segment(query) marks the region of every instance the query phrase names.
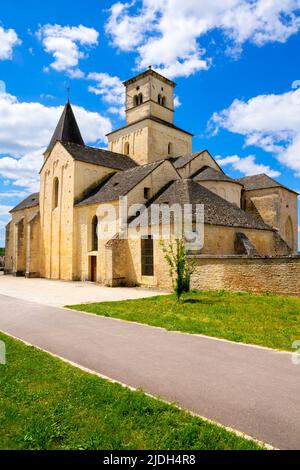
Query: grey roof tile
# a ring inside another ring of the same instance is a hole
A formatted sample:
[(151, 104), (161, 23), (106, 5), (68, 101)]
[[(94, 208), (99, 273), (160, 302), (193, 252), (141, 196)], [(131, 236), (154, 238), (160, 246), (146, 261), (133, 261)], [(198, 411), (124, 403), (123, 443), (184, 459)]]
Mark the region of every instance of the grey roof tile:
[(128, 128), (134, 125), (135, 124), (148, 120), (155, 122), (179, 131), (191, 136), (193, 136), (194, 135), (185, 130), (180, 128), (172, 123), (151, 115), (152, 116), (147, 116), (143, 118), (125, 125), (124, 126), (112, 131), (106, 135), (108, 136), (114, 134), (120, 131)]
[(226, 174), (215, 169), (207, 166), (205, 166), (197, 172), (192, 177), (194, 181), (218, 181), (229, 182), (238, 184), (242, 186), (242, 184), (226, 175)]
[(262, 220), (253, 216), (253, 215), (242, 210), (235, 205), (218, 196), (200, 184), (190, 179), (179, 180), (174, 181), (172, 185), (167, 188), (165, 192), (158, 197), (153, 203), (160, 204), (167, 204), (171, 205), (175, 203), (183, 204), (192, 204), (194, 215), (196, 210), (196, 204), (204, 204), (204, 218), (206, 224), (219, 225), (234, 227), (248, 228), (269, 230), (273, 230), (270, 226), (266, 225)]
[(125, 170), (136, 167), (138, 166), (136, 162), (128, 156), (120, 154), (103, 149), (96, 148), (92, 147), (84, 146), (72, 143), (60, 142), (65, 148), (72, 156), (75, 160), (107, 167), (118, 170)]
[(205, 152), (205, 150), (200, 150), (202, 151), (194, 152), (176, 157), (170, 160), (173, 160), (173, 164), (176, 169), (181, 168), (185, 166), (189, 163), (195, 158), (201, 154)]
[(101, 203), (116, 200), (125, 195), (147, 176), (155, 169), (163, 163), (163, 160), (140, 166), (123, 171), (115, 173), (111, 176), (100, 182), (98, 187), (76, 204), (78, 206), (97, 203)]
[(243, 184), (245, 190), (254, 190), (263, 189), (276, 188), (281, 187), (297, 194), (299, 194), (297, 192), (288, 188), (267, 175), (265, 174), (257, 174), (259, 175), (247, 176), (242, 178), (236, 179), (239, 183)]
[(39, 206), (39, 193), (34, 193), (29, 196), (15, 207), (10, 211), (11, 213), (26, 209), (31, 208), (37, 206)]
[(75, 117), (71, 105), (69, 101), (68, 101), (64, 109), (56, 128), (52, 137), (49, 145), (45, 153), (49, 154), (52, 150), (57, 141), (78, 143), (76, 144), (85, 145), (82, 137)]
[(202, 154), (206, 152), (210, 155), (212, 159), (218, 167), (221, 172), (223, 173), (222, 169), (213, 158), (208, 151), (207, 149), (199, 151), (190, 153), (182, 156), (178, 156), (174, 158), (170, 158), (173, 164), (176, 169), (179, 169), (184, 167), (191, 162), (196, 158)]

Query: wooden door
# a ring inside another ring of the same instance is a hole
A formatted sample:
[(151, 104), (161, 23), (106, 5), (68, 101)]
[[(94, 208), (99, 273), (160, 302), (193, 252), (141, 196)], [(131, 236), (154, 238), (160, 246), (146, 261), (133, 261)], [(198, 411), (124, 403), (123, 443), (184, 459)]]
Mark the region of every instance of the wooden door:
[(96, 282), (97, 278), (97, 260), (96, 256), (92, 256), (91, 258), (90, 256), (90, 281), (92, 282)]

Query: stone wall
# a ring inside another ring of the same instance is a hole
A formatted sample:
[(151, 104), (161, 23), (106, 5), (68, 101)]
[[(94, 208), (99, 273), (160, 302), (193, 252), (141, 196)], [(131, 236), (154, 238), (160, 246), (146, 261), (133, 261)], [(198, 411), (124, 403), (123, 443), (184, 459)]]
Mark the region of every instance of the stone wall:
[(18, 211), (12, 213), (12, 221), (6, 226), (6, 242), (5, 265), (5, 273), (20, 276), (28, 275), (28, 277), (35, 277), (40, 276), (41, 272), (40, 267), (41, 260), (40, 243), (41, 234), (40, 227), (39, 206), (35, 206), (33, 207)]
[(242, 186), (234, 182), (216, 181), (199, 181), (200, 184), (215, 194), (216, 194), (229, 202), (234, 204), (240, 208), (241, 206), (241, 198)]
[(240, 257), (236, 256), (220, 257), (199, 256), (193, 258), (196, 264), (196, 268), (192, 278), (192, 288), (203, 290), (217, 290), (248, 291), (256, 293), (261, 293), (268, 292), (276, 294), (293, 295), (300, 295), (300, 257), (260, 258)]
[[(109, 149), (111, 151), (124, 154), (125, 150), (125, 143), (129, 144), (129, 156), (135, 160), (140, 165), (150, 163), (170, 156), (186, 154), (192, 152), (192, 136), (178, 129), (150, 119), (145, 119), (126, 127), (120, 129), (108, 135)], [(170, 142), (172, 145), (172, 155), (168, 155), (168, 146)]]
[(298, 209), (297, 194), (281, 187), (271, 188), (258, 190), (244, 191), (243, 198), (243, 208), (248, 211), (260, 216), (265, 222), (278, 230), (280, 235), (288, 244), (296, 254), (298, 250)]
[(198, 154), (198, 156), (194, 157), (191, 161), (181, 168), (177, 169), (179, 173), (182, 178), (189, 178), (191, 177), (199, 170), (204, 166), (207, 166), (216, 169), (217, 171), (221, 171), (219, 167), (208, 151), (204, 151)]

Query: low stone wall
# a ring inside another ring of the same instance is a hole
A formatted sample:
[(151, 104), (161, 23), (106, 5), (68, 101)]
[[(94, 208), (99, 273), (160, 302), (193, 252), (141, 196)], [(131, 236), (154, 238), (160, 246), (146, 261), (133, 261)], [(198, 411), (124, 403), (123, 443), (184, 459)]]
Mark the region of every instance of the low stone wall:
[(216, 257), (208, 256), (193, 256), (192, 258), (196, 264), (196, 268), (192, 278), (192, 288), (203, 290), (217, 290), (248, 291), (256, 293), (261, 293), (268, 292), (276, 294), (291, 295), (300, 295), (300, 256), (288, 257), (264, 258), (237, 256)]

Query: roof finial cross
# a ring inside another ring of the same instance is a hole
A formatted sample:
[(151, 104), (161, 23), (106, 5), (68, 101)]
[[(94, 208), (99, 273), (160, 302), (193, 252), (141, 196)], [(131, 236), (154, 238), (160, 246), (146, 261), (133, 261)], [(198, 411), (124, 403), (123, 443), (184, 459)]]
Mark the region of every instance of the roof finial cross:
[(70, 102), (70, 94), (71, 86), (70, 81), (67, 81), (66, 84), (67, 97), (67, 101)]

